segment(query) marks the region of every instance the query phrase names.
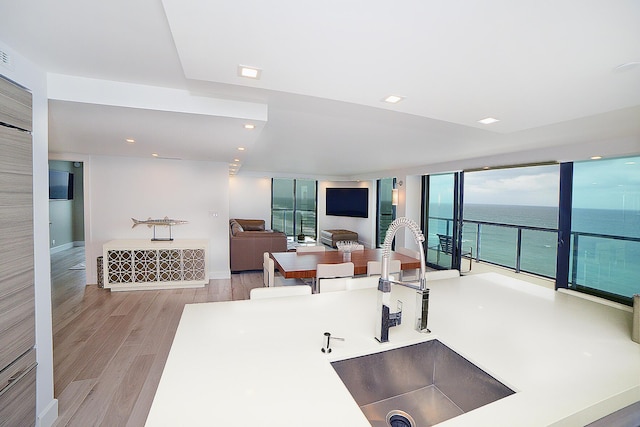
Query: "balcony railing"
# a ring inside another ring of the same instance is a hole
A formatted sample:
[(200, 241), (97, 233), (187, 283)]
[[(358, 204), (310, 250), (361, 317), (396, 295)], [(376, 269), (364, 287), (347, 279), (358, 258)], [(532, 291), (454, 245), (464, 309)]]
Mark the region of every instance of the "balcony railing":
[[(473, 247), (474, 260), (512, 269), (517, 273), (525, 272), (548, 278), (555, 279), (557, 251), (558, 229), (481, 221), (463, 220), (463, 248)], [(640, 238), (584, 232), (571, 232), (570, 286), (582, 290), (592, 289), (607, 294), (622, 296), (625, 301), (640, 291), (636, 285), (640, 272)], [(429, 217), (430, 230), (434, 225), (437, 231), (429, 230), (428, 247), (433, 248), (438, 246), (437, 233), (445, 233), (451, 236), (453, 220), (440, 217)]]
[(295, 211), (297, 223), (294, 223), (294, 211), (291, 209), (278, 209), (274, 208), (272, 211), (272, 227), (274, 230), (283, 232), (288, 236), (296, 236), (300, 234), (301, 222), (302, 224), (302, 233), (309, 237), (316, 238), (316, 211), (297, 210)]

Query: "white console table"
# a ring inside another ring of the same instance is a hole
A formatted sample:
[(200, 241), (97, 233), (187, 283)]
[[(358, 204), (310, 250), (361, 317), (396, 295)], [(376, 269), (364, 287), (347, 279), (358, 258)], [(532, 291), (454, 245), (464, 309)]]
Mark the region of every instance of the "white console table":
[(149, 289), (169, 289), (202, 287), (208, 283), (208, 240), (190, 240), (156, 241), (138, 239), (134, 240), (114, 240), (103, 244), (103, 277), (104, 287), (116, 291), (144, 290)]

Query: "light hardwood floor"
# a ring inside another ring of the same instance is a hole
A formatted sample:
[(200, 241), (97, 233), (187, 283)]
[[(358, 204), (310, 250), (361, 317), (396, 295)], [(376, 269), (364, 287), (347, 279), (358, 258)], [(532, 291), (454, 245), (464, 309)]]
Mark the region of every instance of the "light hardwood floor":
[(171, 346), (184, 304), (248, 299), (250, 289), (262, 286), (262, 272), (233, 274), (231, 280), (213, 280), (205, 288), (155, 291), (111, 292), (93, 285), (86, 286), (85, 271), (68, 269), (84, 260), (84, 247), (52, 254), (52, 295), (54, 362), (54, 396), (59, 400), (59, 417), (54, 426), (143, 426), (147, 416)]

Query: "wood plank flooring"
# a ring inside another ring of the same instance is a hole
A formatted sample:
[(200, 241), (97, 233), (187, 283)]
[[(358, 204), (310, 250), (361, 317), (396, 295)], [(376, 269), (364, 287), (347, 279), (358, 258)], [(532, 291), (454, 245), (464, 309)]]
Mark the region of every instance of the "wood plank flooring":
[(59, 401), (59, 417), (54, 427), (69, 426), (143, 426), (147, 416), (158, 384), (185, 304), (248, 299), (251, 288), (262, 286), (262, 272), (233, 274), (231, 280), (212, 280), (209, 285), (198, 289), (120, 292), (111, 292), (93, 285), (86, 286), (85, 271), (68, 269), (84, 260), (84, 248), (79, 247), (56, 253), (51, 255), (54, 362), (54, 395)]

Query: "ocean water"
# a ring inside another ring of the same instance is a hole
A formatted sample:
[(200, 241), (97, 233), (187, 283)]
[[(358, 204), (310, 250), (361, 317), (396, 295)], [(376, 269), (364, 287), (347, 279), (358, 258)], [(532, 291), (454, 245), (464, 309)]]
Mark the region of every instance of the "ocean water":
[[(618, 237), (640, 239), (640, 212), (602, 209), (572, 209), (572, 224), (570, 281), (575, 285), (583, 286), (627, 297), (631, 297), (640, 291), (640, 241), (624, 240)], [(533, 206), (484, 205), (469, 204), (464, 206), (463, 246), (465, 250), (473, 249), (474, 256), (479, 252), (480, 260), (516, 269), (518, 228), (483, 224), (479, 226), (467, 221), (477, 221), (545, 228), (551, 231), (522, 230), (521, 261), (520, 270), (552, 278), (556, 275), (558, 207)], [(429, 219), (428, 246), (434, 248), (438, 243), (437, 233), (450, 233), (451, 221)], [(451, 218), (450, 205), (430, 206), (430, 216)], [(587, 236), (579, 233), (597, 234), (601, 236)]]

